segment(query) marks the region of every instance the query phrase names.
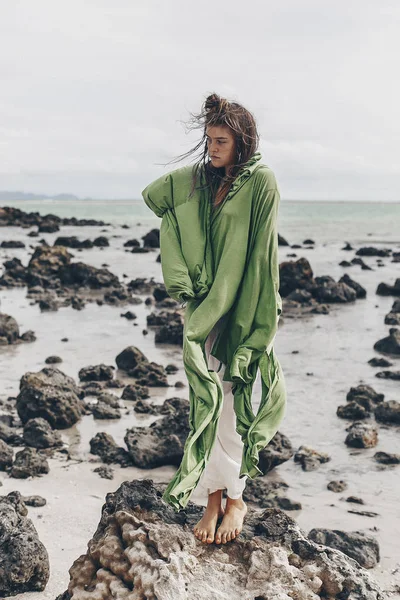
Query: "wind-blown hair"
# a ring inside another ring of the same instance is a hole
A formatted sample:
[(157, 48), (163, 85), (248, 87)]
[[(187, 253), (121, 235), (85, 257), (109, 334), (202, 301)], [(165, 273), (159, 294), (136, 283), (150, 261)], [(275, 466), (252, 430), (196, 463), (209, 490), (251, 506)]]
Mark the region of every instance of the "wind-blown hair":
[[(201, 140), (190, 150), (166, 164), (177, 162), (194, 154), (200, 149), (200, 153), (197, 157), (198, 161), (195, 165), (193, 171), (192, 188), (190, 194), (192, 196), (198, 182), (200, 166), (202, 165), (205, 178), (196, 189), (209, 189), (213, 199), (221, 184), (220, 196), (218, 202), (214, 202), (214, 206), (222, 202), (241, 168), (255, 153), (258, 149), (259, 139), (255, 118), (246, 108), (235, 102), (231, 102), (213, 93), (207, 97), (202, 106), (200, 113), (190, 113), (191, 118), (186, 125), (187, 131), (201, 129), (203, 134)], [(213, 126), (228, 126), (235, 138), (235, 162), (229, 174), (225, 176), (225, 168), (213, 166), (208, 156), (206, 128)]]

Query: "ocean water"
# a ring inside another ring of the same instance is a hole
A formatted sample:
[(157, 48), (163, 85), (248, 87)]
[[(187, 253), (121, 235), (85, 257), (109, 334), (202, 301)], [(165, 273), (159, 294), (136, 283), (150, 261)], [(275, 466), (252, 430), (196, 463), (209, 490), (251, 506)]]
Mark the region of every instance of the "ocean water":
[[(294, 201), (281, 199), (279, 213), (279, 233), (291, 243), (301, 243), (305, 236), (324, 240), (325, 243), (336, 242), (340, 239), (357, 244), (375, 242), (395, 243), (400, 241), (400, 234), (395, 224), (400, 222), (400, 203), (388, 202)], [(139, 221), (145, 225), (155, 225), (160, 221), (141, 200), (111, 200), (91, 200), (69, 201), (48, 200), (36, 201), (12, 201), (1, 204), (19, 208), (28, 212), (38, 212), (43, 215), (50, 213), (62, 217), (93, 218), (117, 225), (125, 223), (132, 226)]]

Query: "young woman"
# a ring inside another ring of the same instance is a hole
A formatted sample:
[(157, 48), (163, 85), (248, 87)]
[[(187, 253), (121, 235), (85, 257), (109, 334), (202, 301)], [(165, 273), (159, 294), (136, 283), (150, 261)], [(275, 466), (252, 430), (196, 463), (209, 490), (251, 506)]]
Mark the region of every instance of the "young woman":
[[(150, 184), (142, 192), (145, 202), (162, 220), (160, 231), (161, 262), (164, 280), (168, 294), (186, 306), (183, 345), (183, 361), (189, 385), (190, 414), (189, 419), (190, 430), (181, 464), (162, 496), (176, 510), (184, 509), (197, 485), (208, 491), (208, 503), (203, 516), (194, 529), (195, 536), (204, 543), (226, 543), (239, 535), (247, 509), (242, 497), (247, 477), (253, 478), (262, 473), (258, 466), (260, 452), (276, 433), (285, 413), (286, 391), (283, 373), (273, 347), (282, 305), (279, 289), (277, 222), (280, 195), (273, 172), (261, 162), (261, 154), (257, 150), (259, 139), (254, 116), (241, 105), (212, 94), (206, 99), (200, 114), (192, 116), (194, 124), (202, 129), (203, 139), (185, 157), (201, 148), (201, 160), (193, 166), (186, 166), (166, 174)], [(252, 399), (252, 389), (258, 376), (261, 382), (261, 399)], [(222, 506), (222, 493), (225, 488), (227, 492), (226, 506)]]

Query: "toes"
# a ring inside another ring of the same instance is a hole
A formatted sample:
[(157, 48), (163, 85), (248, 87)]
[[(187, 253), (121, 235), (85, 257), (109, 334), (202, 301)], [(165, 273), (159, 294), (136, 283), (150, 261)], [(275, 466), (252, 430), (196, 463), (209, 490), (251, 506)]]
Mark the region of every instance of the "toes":
[(207, 531), (203, 531), (202, 536), (202, 542), (206, 542), (207, 538)]
[(206, 540), (208, 544), (212, 543), (214, 540), (213, 536), (211, 535), (210, 534), (207, 538), (207, 540)]
[(222, 543), (221, 542), (221, 534), (218, 532), (217, 531), (215, 538), (215, 542), (218, 544)]
[(227, 542), (231, 541), (231, 532), (228, 532), (226, 536), (226, 538)]
[(227, 539), (227, 534), (225, 531), (222, 535), (222, 543), (226, 543)]

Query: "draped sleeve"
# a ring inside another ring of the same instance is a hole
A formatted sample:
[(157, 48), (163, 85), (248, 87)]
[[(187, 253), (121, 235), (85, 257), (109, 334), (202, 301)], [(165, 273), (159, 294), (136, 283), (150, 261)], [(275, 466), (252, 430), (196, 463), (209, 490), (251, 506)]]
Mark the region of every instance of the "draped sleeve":
[(172, 173), (168, 173), (149, 184), (141, 193), (146, 204), (156, 215), (162, 219), (160, 229), (160, 249), (162, 273), (167, 292), (175, 300), (183, 303), (195, 297), (192, 283), (184, 257), (182, 253), (181, 239), (174, 206), (174, 190)]
[(282, 301), (279, 291), (279, 284), (278, 237), (277, 224), (280, 195), (274, 175), (269, 175), (261, 181), (256, 194), (252, 227), (253, 233), (253, 238), (245, 274), (242, 282), (236, 314), (242, 325), (242, 339), (233, 355), (230, 368), (230, 374), (233, 381), (239, 383), (249, 383), (254, 377), (254, 364), (263, 353), (270, 353), (278, 327), (279, 317), (282, 311)]

